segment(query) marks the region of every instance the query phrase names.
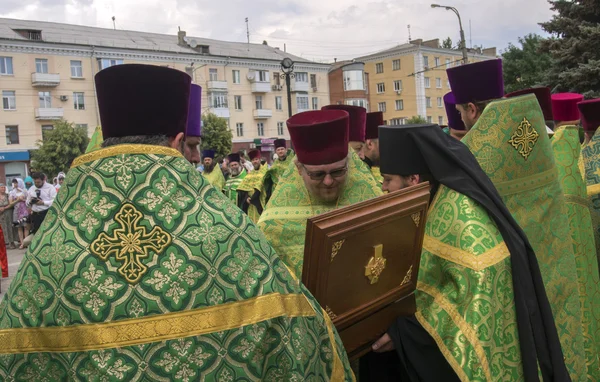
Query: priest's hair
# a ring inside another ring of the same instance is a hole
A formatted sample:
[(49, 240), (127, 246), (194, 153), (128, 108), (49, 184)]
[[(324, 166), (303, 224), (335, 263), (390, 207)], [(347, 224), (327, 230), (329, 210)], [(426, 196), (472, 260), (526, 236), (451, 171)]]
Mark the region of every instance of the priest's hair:
[(148, 145), (163, 146), (170, 147), (170, 142), (169, 138), (165, 135), (134, 135), (136, 136), (113, 137), (107, 138), (103, 141), (102, 146), (103, 148), (121, 144), (137, 144)]

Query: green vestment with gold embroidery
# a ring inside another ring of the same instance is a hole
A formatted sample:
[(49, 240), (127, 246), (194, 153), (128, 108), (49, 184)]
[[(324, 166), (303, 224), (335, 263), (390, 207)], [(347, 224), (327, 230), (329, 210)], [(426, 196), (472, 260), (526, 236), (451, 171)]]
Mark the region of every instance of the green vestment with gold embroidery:
[[(248, 173), (236, 190), (248, 192), (248, 197), (252, 197), (256, 191), (260, 192), (260, 204), (264, 210), (266, 203), (266, 193), (264, 190), (264, 178), (268, 170), (267, 166), (263, 166), (258, 170), (252, 171)], [(249, 203), (248, 212), (248, 216), (253, 223), (257, 223), (260, 217), (260, 213), (255, 205)]]
[(436, 342), (442, 353), (461, 381), (521, 381), (523, 374), (514, 299), (510, 253), (494, 221), (484, 208), (468, 197), (441, 185), (429, 209), (417, 285), (417, 319)]
[(383, 185), (383, 176), (381, 175), (380, 168), (375, 166), (371, 166), (370, 170), (375, 180), (380, 187)]
[(590, 211), (592, 215), (592, 221), (595, 238), (596, 252), (598, 265), (600, 268), (600, 134), (598, 129), (589, 142), (582, 149), (582, 153), (580, 163), (580, 168), (585, 175), (587, 195), (590, 205)]
[(375, 182), (369, 169), (353, 151), (349, 156), (348, 171), (345, 185), (336, 203), (328, 205), (313, 201), (296, 167), (292, 164), (284, 174), (261, 216), (258, 225), (265, 235), (275, 250), (298, 276), (302, 274), (304, 254), (305, 236), (307, 219), (320, 214), (382, 195), (381, 189)]
[(218, 190), (213, 187), (175, 150), (165, 147), (138, 145), (119, 145), (91, 152), (76, 159), (40, 230), (36, 235), (0, 307), (0, 380), (33, 381), (89, 380), (94, 381), (228, 381), (353, 380), (345, 351), (329, 318), (274, 252), (256, 226)]
[(248, 172), (243, 167), (239, 175), (234, 177), (235, 176), (230, 176), (225, 183), (224, 192), (227, 197), (237, 206), (237, 189), (246, 176), (247, 176)]
[(295, 158), (295, 153), (290, 149), (287, 153), (286, 159), (282, 161), (283, 160), (276, 159), (268, 170), (265, 179), (269, 178), (272, 183), (272, 187), (271, 192), (275, 192), (274, 191), (277, 185), (283, 175), (287, 170), (291, 163), (293, 163)]
[(565, 126), (556, 131), (552, 141), (552, 145), (557, 166), (560, 180), (566, 200), (570, 226), (570, 234), (577, 264), (577, 272), (582, 313), (588, 380), (600, 381), (600, 283), (592, 223), (585, 185), (578, 165), (581, 149), (579, 138), (579, 128), (575, 126)]
[(218, 165), (216, 165), (211, 172), (206, 172), (205, 170), (202, 174), (207, 181), (216, 188), (220, 191), (223, 191), (225, 188), (225, 184), (226, 182), (222, 172)]
[(97, 127), (96, 127), (92, 136), (89, 142), (85, 152), (87, 153), (102, 148), (103, 138), (102, 130), (100, 126)]
[(462, 141), (469, 148), (498, 190), (510, 212), (526, 234), (536, 254), (565, 358), (565, 363), (573, 381), (587, 381), (582, 318), (577, 277), (577, 265), (571, 244), (567, 205), (559, 180), (550, 141), (546, 132), (545, 122), (537, 100), (533, 94), (491, 102), (485, 109), (477, 122)]

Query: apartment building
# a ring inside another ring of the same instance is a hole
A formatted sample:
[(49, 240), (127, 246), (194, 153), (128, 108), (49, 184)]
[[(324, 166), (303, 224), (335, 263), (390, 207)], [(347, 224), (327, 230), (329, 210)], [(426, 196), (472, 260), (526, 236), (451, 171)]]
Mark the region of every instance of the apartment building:
[(281, 75), (280, 61), (287, 56), (294, 61), (294, 77), (291, 83), (292, 113), (319, 108), (329, 102), (328, 65), (312, 62), (267, 45), (221, 41), (187, 36), (184, 30), (175, 35), (169, 35), (0, 18), (0, 91), (2, 95), (2, 106), (0, 110), (0, 179), (26, 175), (30, 151), (36, 148), (36, 142), (43, 139), (44, 132), (53, 128), (53, 121), (63, 118), (91, 133), (100, 123), (93, 78), (97, 72), (109, 66), (132, 63), (139, 63), (165, 66), (184, 71), (191, 75), (194, 83), (203, 87), (202, 106), (203, 113), (213, 113), (226, 119), (233, 134), (234, 150), (260, 147), (267, 157), (273, 149), (272, 143), (275, 138), (289, 138), (285, 122), (288, 117), (287, 89)]
[(331, 67), (329, 72), (330, 104), (344, 104), (364, 107), (369, 109), (368, 94), (368, 75), (364, 72), (365, 64), (354, 60), (335, 62)]
[[(358, 104), (367, 107), (369, 111), (383, 111), (386, 124), (397, 125), (405, 124), (408, 119), (414, 116), (421, 116), (429, 122), (445, 125), (447, 120), (442, 96), (451, 90), (445, 69), (462, 64), (462, 52), (458, 50), (440, 48), (439, 39), (427, 41), (416, 40), (370, 55), (356, 58), (353, 62), (341, 64), (340, 68), (332, 69), (329, 74), (331, 99), (332, 103)], [(360, 80), (360, 68), (363, 64), (363, 100), (357, 102), (354, 97), (357, 93), (349, 93), (344, 97), (333, 99), (333, 94), (339, 94), (349, 87), (355, 92)], [(481, 51), (469, 50), (469, 62), (496, 58), (496, 48), (491, 48)], [(335, 80), (336, 71), (342, 71), (343, 80), (341, 83)]]

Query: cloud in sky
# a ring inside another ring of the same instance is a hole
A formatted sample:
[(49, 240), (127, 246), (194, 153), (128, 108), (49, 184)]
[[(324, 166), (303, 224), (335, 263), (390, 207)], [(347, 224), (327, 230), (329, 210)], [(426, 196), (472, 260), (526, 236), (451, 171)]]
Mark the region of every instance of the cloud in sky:
[[(441, 9), (432, 9), (428, 0), (279, 0), (225, 0), (219, 1), (189, 0), (35, 0), (26, 2), (19, 0), (3, 0), (0, 10), (0, 17), (15, 18), (77, 24), (109, 28), (113, 27), (111, 17), (116, 16), (116, 29), (122, 29), (174, 34), (179, 26), (191, 36), (246, 42), (245, 16), (249, 18), (251, 42), (260, 43), (265, 40), (272, 46), (283, 48), (284, 42), (291, 53), (319, 61), (330, 61), (334, 58), (346, 59), (379, 51), (408, 41), (407, 25), (411, 25), (411, 37), (427, 39), (451, 37), (455, 44), (459, 39), (458, 21), (454, 13)], [(505, 49), (510, 42), (515, 43), (518, 37), (532, 32), (543, 33), (538, 23), (551, 19), (552, 13), (546, 0), (432, 0), (459, 8), (468, 45), (470, 37), (469, 20), (471, 24), (472, 45)]]

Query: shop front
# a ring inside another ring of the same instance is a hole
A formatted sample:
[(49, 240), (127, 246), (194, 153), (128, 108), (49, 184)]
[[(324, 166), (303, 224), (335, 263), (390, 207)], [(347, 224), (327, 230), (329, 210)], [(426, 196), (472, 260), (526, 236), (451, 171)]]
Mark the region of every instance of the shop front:
[(20, 178), (24, 179), (28, 174), (30, 157), (30, 151), (24, 150), (22, 151), (14, 151), (0, 152), (0, 179), (9, 184), (15, 178)]

